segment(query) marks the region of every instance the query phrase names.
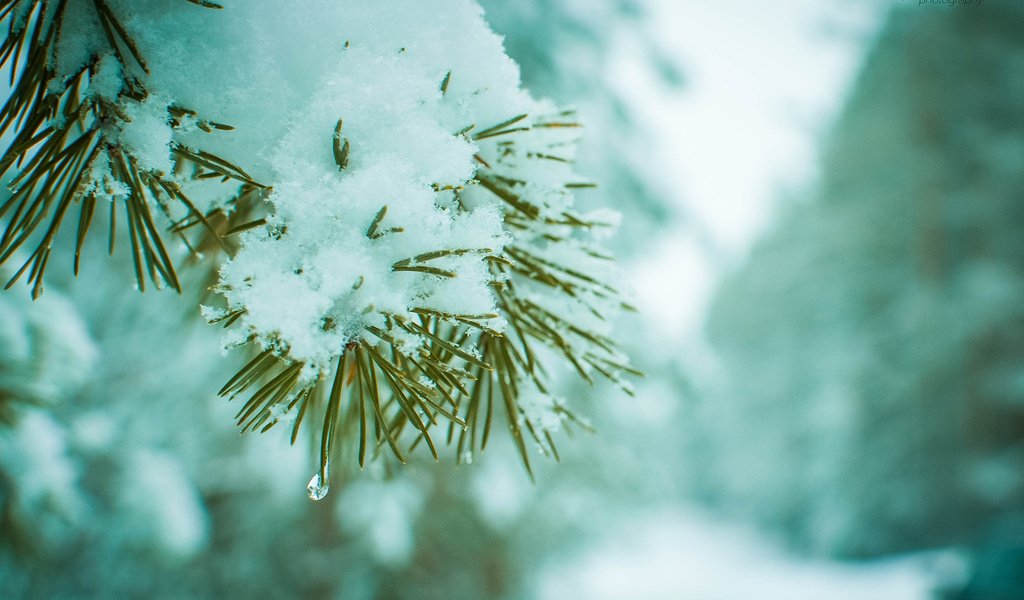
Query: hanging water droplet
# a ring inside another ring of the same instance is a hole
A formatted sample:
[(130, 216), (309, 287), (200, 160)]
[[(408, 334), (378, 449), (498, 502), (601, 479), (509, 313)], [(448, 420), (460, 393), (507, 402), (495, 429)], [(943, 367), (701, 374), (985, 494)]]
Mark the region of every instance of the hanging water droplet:
[(461, 458), (461, 462), (468, 465), (473, 463), (474, 456), (472, 451), (467, 450), (462, 453)]
[[(329, 482), (326, 476), (325, 477), (321, 477), (321, 473), (317, 472), (311, 479), (307, 486), (307, 493), (310, 499), (316, 501), (323, 499), (327, 494), (329, 490)], [(326, 475), (326, 469), (323, 473)]]

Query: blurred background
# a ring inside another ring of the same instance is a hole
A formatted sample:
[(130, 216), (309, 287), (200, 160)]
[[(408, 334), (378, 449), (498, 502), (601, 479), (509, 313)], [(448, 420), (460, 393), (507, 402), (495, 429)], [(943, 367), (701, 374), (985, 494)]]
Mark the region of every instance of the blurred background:
[[(578, 197), (584, 207), (611, 206), (625, 215), (614, 245), (632, 284), (638, 312), (623, 319), (618, 335), (646, 375), (633, 399), (612, 388), (564, 382), (561, 392), (598, 432), (560, 441), (561, 462), (539, 461), (532, 485), (502, 435), (469, 465), (421, 460), (399, 470), (386, 461), (344, 474), (321, 503), (305, 497), (312, 447), (288, 445), (284, 431), (240, 437), (232, 426), (233, 406), (213, 394), (242, 357), (219, 354), (219, 332), (194, 315), (195, 298), (136, 292), (118, 275), (73, 281), (54, 264), (46, 295), (33, 305), (24, 289), (0, 294), (0, 598), (687, 599), (884, 599), (1007, 600), (1024, 598), (1024, 84), (1024, 5), (1007, 0), (725, 1), (639, 0), (486, 0), (483, 7), (532, 93), (579, 107), (587, 125), (577, 169), (602, 184)], [(131, 269), (113, 260), (90, 268)]]

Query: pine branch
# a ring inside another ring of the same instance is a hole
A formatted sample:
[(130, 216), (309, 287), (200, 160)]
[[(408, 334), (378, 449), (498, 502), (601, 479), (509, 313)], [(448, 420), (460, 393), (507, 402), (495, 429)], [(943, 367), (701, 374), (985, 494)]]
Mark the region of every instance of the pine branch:
[[(483, 128), (470, 125), (453, 134), (474, 147), (477, 170), (472, 180), (432, 184), (435, 195), (461, 217), (471, 212), (462, 196), (469, 189), (503, 211), (502, 225), (511, 240), (484, 247), (439, 248), (390, 262), (390, 276), (442, 286), (459, 279), (462, 267), (476, 260), (482, 295), (490, 288), (496, 312), (463, 313), (430, 307), (420, 292), (402, 311), (365, 308), (379, 319), (344, 338), (327, 366), (294, 356), (280, 333), (255, 329), (244, 304), (231, 305), (211, 321), (246, 329), (242, 335), (261, 350), (223, 386), (221, 395), (244, 398), (235, 417), (241, 431), (265, 431), (289, 421), (293, 443), (303, 422), (320, 435), (320, 465), (308, 488), (312, 498), (324, 497), (330, 484), (330, 465), (339, 454), (354, 453), (360, 466), (386, 450), (401, 462), (421, 445), (437, 460), (440, 442), (454, 447), (460, 461), (471, 461), (473, 453), (486, 447), (494, 420), (503, 416), (528, 474), (530, 445), (557, 458), (549, 416), (563, 429), (584, 424), (551, 396), (541, 348), (550, 349), (589, 384), (599, 375), (628, 389), (623, 375), (636, 375), (609, 336), (592, 329), (625, 304), (602, 275), (544, 254), (548, 248), (566, 249), (599, 260), (608, 258), (585, 247), (580, 238), (603, 225), (566, 210), (554, 210), (514, 166), (517, 159), (548, 168), (570, 164), (564, 142), (537, 144), (579, 127), (568, 111), (547, 119), (520, 114)], [(0, 132), (10, 140), (0, 156), (0, 177), (6, 178), (11, 194), (0, 202), (0, 265), (27, 254), (7, 286), (25, 278), (38, 298), (55, 239), (70, 220), (75, 231), (73, 269), (78, 275), (86, 241), (98, 221), (96, 211), (109, 203), (108, 248), (116, 251), (119, 224), (128, 245), (137, 284), (182, 289), (168, 240), (181, 240), (195, 262), (210, 249), (232, 255), (247, 240), (288, 240), (287, 227), (260, 208), (272, 189), (227, 158), (181, 142), (176, 134), (168, 149), (171, 168), (167, 174), (143, 161), (119, 138), (142, 104), (155, 100), (146, 88), (150, 65), (108, 0), (90, 0), (99, 26), (94, 34), (105, 48), (60, 82), (54, 68), (67, 0), (0, 0), (0, 17), (8, 32), (0, 46), (0, 65), (10, 69), (13, 92), (0, 110)], [(165, 122), (175, 131), (194, 127), (211, 135), (222, 135), (233, 127), (205, 118), (187, 106), (169, 105)], [(339, 178), (361, 167), (358, 152), (339, 118), (329, 142)], [(190, 197), (189, 182), (215, 179), (239, 189), (230, 201), (204, 210)], [(357, 241), (373, 245), (413, 236), (392, 223), (384, 203)], [(110, 97), (89, 91), (108, 59), (118, 62), (121, 89)], [(458, 92), (449, 70), (438, 85), (442, 102)], [(570, 181), (546, 191), (562, 197), (591, 183)], [(338, 327), (333, 313), (320, 319), (325, 333)], [(274, 223), (268, 237), (240, 233)], [(200, 8), (221, 9), (222, 5), (204, 0), (186, 0)], [(365, 280), (360, 276), (351, 290), (357, 291)]]
[[(0, 205), (0, 217), (5, 224), (0, 243), (0, 266), (15, 257), (26, 244), (32, 250), (7, 284), (8, 288), (24, 276), (31, 287), (33, 298), (42, 294), (45, 272), (55, 240), (66, 220), (78, 208), (73, 262), (75, 275), (79, 275), (84, 244), (93, 223), (98, 201), (110, 201), (109, 246), (112, 253), (117, 240), (118, 204), (123, 214), (138, 288), (144, 290), (147, 282), (181, 291), (180, 281), (167, 245), (167, 236), (176, 236), (192, 247), (184, 232), (199, 223), (207, 229), (206, 238), (229, 251), (210, 219), (226, 213), (221, 207), (208, 214), (201, 213), (182, 191), (173, 175), (142, 167), (131, 151), (120, 144), (116, 136), (120, 125), (131, 121), (124, 108), (145, 101), (148, 95), (143, 80), (149, 69), (134, 40), (105, 0), (93, 0), (92, 5), (108, 46), (123, 68), (122, 90), (115, 100), (84, 92), (101, 68), (99, 54), (61, 83), (53, 71), (67, 0), (22, 2), (10, 0), (0, 3), (0, 16), (8, 31), (0, 46), (0, 64), (11, 71), (12, 93), (0, 111), (0, 133), (11, 131), (10, 141), (0, 157), (0, 175), (9, 177), (10, 196)], [(187, 164), (193, 166), (197, 178), (215, 175), (244, 185), (234, 203), (252, 203), (266, 186), (254, 181), (242, 168), (217, 155), (176, 144), (172, 147), (177, 169)], [(231, 126), (202, 119), (187, 108), (173, 106), (168, 109), (169, 124), (179, 127), (185, 118), (195, 120), (199, 128), (207, 132), (231, 130)], [(186, 220), (172, 220), (169, 203), (184, 208)], [(109, 179), (96, 180), (96, 172), (106, 173)], [(220, 7), (212, 3), (195, 2), (210, 9)], [(167, 224), (159, 224), (156, 212), (166, 218)]]
[[(221, 395), (249, 397), (236, 415), (241, 429), (267, 431), (281, 421), (291, 420), (293, 444), (312, 407), (318, 413), (310, 427), (320, 431), (320, 465), (309, 485), (310, 498), (318, 499), (328, 492), (331, 465), (339, 455), (353, 454), (360, 467), (386, 447), (401, 463), (421, 443), (437, 461), (439, 440), (453, 448), (459, 462), (472, 462), (474, 453), (485, 449), (497, 414), (505, 420), (526, 472), (532, 477), (530, 446), (557, 459), (558, 453), (551, 432), (521, 405), (525, 392), (548, 395), (547, 377), (536, 352), (541, 346), (554, 350), (589, 384), (596, 374), (633, 393), (622, 375), (639, 376), (609, 336), (593, 331), (572, 316), (541, 305), (529, 291), (539, 285), (556, 297), (568, 297), (600, 321), (607, 319), (601, 306), (622, 307), (616, 289), (596, 275), (548, 258), (525, 237), (496, 253), (491, 248), (452, 248), (423, 253), (394, 263), (392, 270), (456, 279), (459, 272), (430, 264), (441, 259), (478, 255), (487, 262), (493, 277), (497, 313), (455, 314), (424, 307), (410, 307), (415, 319), (396, 314), (386, 315), (387, 327), (367, 326), (365, 336), (348, 341), (331, 372), (315, 373), (307, 383), (299, 383), (307, 365), (289, 358), (287, 344), (276, 339), (226, 384)], [(588, 231), (603, 226), (567, 211), (554, 217), (519, 192), (523, 182), (494, 170), (501, 158), (478, 158), (481, 167), (474, 181), (508, 207), (504, 224), (552, 244), (575, 244), (564, 228)], [(479, 140), (532, 130), (520, 115), (479, 131), (473, 138)], [(549, 408), (564, 429), (589, 427), (559, 401)], [(389, 208), (384, 204), (371, 221), (365, 235), (371, 240), (402, 229), (383, 229)], [(341, 139), (341, 120), (331, 139), (338, 167), (347, 165), (349, 145)], [(608, 255), (579, 243), (581, 253), (598, 260), (609, 260)], [(503, 334), (488, 323), (503, 317), (509, 325)], [(435, 186), (435, 193), (459, 192), (463, 186)], [(568, 128), (572, 124), (545, 122), (543, 128)], [(408, 348), (407, 335), (421, 341), (416, 349)]]

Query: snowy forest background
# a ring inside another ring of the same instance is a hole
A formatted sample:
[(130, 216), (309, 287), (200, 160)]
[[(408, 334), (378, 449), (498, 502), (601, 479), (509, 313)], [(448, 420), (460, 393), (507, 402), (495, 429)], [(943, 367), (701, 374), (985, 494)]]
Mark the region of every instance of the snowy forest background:
[[(420, 458), (400, 470), (385, 461), (337, 475), (330, 496), (314, 504), (305, 495), (312, 444), (289, 445), (285, 430), (239, 437), (231, 419), (236, 409), (214, 393), (244, 357), (220, 354), (219, 331), (196, 318), (194, 304), (170, 293), (138, 293), (117, 276), (77, 279), (55, 268), (43, 298), (33, 302), (20, 286), (0, 296), (0, 598), (727, 598), (1024, 598), (1024, 245), (1019, 238), (1024, 219), (1024, 7), (996, 0), (969, 5), (811, 0), (783, 3), (592, 0), (483, 1), (483, 8), (534, 95), (577, 106), (587, 126), (576, 169), (601, 183), (577, 196), (586, 207), (612, 206), (625, 216), (612, 245), (633, 286), (638, 313), (624, 316), (617, 334), (645, 376), (632, 399), (612, 386), (565, 382), (561, 392), (597, 431), (560, 440), (561, 461), (537, 460), (531, 485), (510, 441), (499, 435), (469, 466)], [(125, 255), (94, 268), (130, 270)]]

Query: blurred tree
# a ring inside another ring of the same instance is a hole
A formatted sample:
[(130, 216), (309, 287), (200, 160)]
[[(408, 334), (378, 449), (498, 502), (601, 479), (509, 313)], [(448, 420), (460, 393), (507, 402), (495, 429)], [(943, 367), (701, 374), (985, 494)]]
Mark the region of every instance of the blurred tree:
[(809, 551), (846, 556), (870, 556), (968, 540), (993, 516), (1024, 506), (1024, 245), (1021, 241), (1024, 143), (1024, 11), (1019, 5), (986, 3), (983, 7), (906, 6), (894, 10), (868, 59), (823, 157), (823, 179), (811, 202), (794, 202), (740, 270), (720, 289), (708, 325), (709, 336), (721, 355), (727, 382), (704, 406), (692, 432), (709, 446), (711, 459), (701, 466), (708, 501), (757, 520)]

